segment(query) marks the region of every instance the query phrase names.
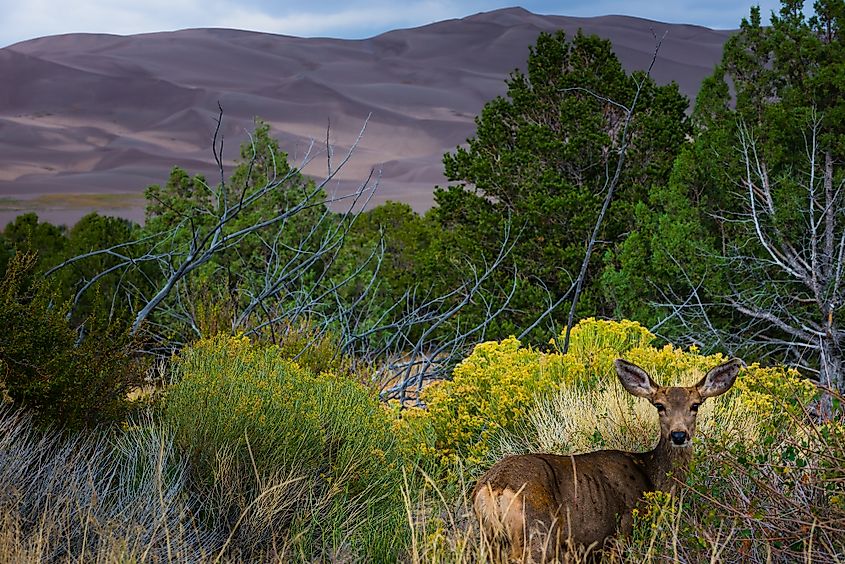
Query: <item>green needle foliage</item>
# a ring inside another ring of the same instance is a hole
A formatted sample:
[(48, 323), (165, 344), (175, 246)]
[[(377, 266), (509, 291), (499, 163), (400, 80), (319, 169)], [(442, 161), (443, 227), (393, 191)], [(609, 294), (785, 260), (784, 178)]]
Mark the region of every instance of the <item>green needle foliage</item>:
[(659, 333), (675, 342), (730, 348), (747, 358), (774, 358), (818, 372), (823, 383), (841, 389), (845, 380), (844, 333), (838, 321), (845, 306), (845, 287), (841, 273), (844, 233), (842, 184), (845, 179), (845, 48), (841, 31), (845, 21), (845, 2), (835, 0), (815, 2), (813, 15), (806, 15), (801, 1), (785, 0), (768, 27), (763, 25), (759, 8), (754, 8), (726, 44), (720, 66), (703, 82), (692, 117), (693, 136), (676, 159), (668, 186), (651, 194), (648, 203), (635, 209), (636, 226), (627, 240), (619, 244), (615, 255), (606, 257), (605, 290), (617, 300), (616, 315), (627, 315), (652, 325), (667, 319)]
[[(689, 131), (685, 114), (688, 103), (675, 84), (657, 86), (644, 72), (626, 73), (613, 52), (609, 41), (579, 33), (569, 39), (561, 32), (541, 35), (529, 55), (526, 74), (515, 70), (507, 81), (507, 95), (488, 102), (476, 120), (477, 130), (466, 147), (444, 156), (445, 175), (456, 184), (435, 191), (436, 208), (431, 212), (442, 227), (451, 262), (466, 260), (477, 265), (497, 254), (506, 224), (512, 225), (511, 234), (519, 238), (506, 271), (495, 282), (505, 288), (515, 271), (520, 288), (501, 330), (510, 332), (529, 325), (547, 305), (568, 291), (581, 266), (590, 232), (594, 226), (617, 161), (626, 112), (639, 86), (643, 85), (629, 133), (628, 160), (599, 238), (604, 243), (622, 240), (634, 223), (636, 202), (647, 200), (654, 187), (666, 184), (677, 153)], [(601, 261), (597, 258), (588, 273), (588, 289), (580, 303), (580, 313), (614, 313), (595, 285)]]
[[(0, 388), (6, 401), (35, 410), (41, 420), (73, 428), (123, 420), (132, 405), (126, 395), (142, 383), (144, 373), (141, 364), (132, 358), (133, 344), (120, 329), (102, 325), (97, 319), (89, 318), (79, 330), (67, 320), (68, 305), (62, 303), (44, 280), (36, 272), (36, 256), (31, 254), (18, 254), (10, 261), (0, 285), (0, 369)], [(88, 338), (80, 339), (80, 331), (89, 332)]]

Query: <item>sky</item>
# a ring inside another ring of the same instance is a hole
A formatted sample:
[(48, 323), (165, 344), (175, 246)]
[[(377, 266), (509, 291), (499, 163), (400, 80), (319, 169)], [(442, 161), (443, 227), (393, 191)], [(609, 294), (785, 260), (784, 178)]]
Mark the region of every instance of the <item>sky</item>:
[(779, 8), (780, 1), (774, 0), (521, 0), (449, 0), (321, 0), (317, 2), (257, 0), (28, 0), (0, 0), (0, 48), (23, 40), (49, 35), (78, 32), (129, 34), (201, 27), (224, 27), (307, 37), (319, 36), (352, 39), (367, 38), (392, 29), (414, 27), (446, 19), (463, 17), (480, 12), (518, 5), (534, 13), (584, 17), (613, 14), (631, 15), (665, 22), (694, 24), (720, 29), (735, 29), (753, 5), (760, 5), (765, 22), (771, 10)]

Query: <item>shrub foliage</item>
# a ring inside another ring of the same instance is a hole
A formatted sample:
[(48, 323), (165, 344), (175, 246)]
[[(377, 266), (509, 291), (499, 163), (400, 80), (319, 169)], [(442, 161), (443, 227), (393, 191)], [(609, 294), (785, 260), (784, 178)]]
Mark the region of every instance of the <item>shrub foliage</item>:
[[(67, 306), (55, 301), (56, 297), (49, 286), (35, 274), (36, 258), (35, 254), (17, 254), (9, 263), (0, 285), (0, 375), (0, 386), (5, 400), (34, 409), (43, 420), (76, 427), (121, 420), (132, 406), (126, 395), (143, 381), (142, 367), (131, 357), (132, 345), (126, 335), (91, 318), (79, 329), (72, 327), (67, 318)], [(80, 331), (90, 332), (89, 338), (80, 339)]]
[[(199, 484), (233, 525), (249, 509), (247, 505), (261, 496), (262, 484), (274, 482), (289, 496), (285, 514), (269, 512), (262, 538), (271, 544), (292, 536), (306, 553), (332, 557), (345, 550), (361, 557), (384, 559), (394, 557), (403, 525), (400, 491), (403, 458), (392, 433), (390, 420), (373, 393), (354, 380), (325, 372), (318, 375), (285, 358), (283, 350), (273, 345), (254, 345), (245, 337), (220, 336), (200, 341), (184, 351), (175, 362), (178, 382), (168, 393), (164, 407), (165, 416), (175, 429), (177, 444), (188, 452)], [(240, 548), (253, 556), (268, 546), (248, 546), (255, 538), (243, 538)], [(241, 484), (226, 483), (228, 474), (247, 478)], [(216, 493), (234, 487), (225, 499)]]

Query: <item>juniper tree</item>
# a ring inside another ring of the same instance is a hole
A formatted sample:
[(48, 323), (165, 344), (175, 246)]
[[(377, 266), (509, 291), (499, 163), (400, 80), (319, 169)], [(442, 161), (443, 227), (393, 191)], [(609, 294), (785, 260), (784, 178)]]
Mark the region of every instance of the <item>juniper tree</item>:
[[(578, 33), (570, 41), (563, 32), (541, 34), (529, 54), (526, 72), (514, 71), (507, 80), (507, 94), (488, 102), (476, 120), (477, 131), (464, 146), (444, 156), (445, 174), (452, 184), (435, 192), (436, 206), (432, 213), (444, 230), (444, 254), (457, 264), (465, 257), (478, 265), (499, 246), (503, 225), (510, 224), (518, 239), (507, 270), (517, 273), (520, 285), (499, 334), (517, 333), (567, 292), (576, 278), (623, 146), (628, 150), (616, 192), (598, 234), (598, 248), (587, 270), (587, 287), (578, 310), (582, 315), (611, 314), (610, 305), (596, 289), (602, 254), (610, 243), (623, 239), (633, 225), (635, 203), (647, 199), (652, 188), (666, 183), (677, 153), (688, 131), (686, 115), (687, 101), (674, 83), (660, 87), (643, 71), (627, 73), (613, 52), (610, 41)], [(638, 99), (627, 133), (628, 139), (623, 139), (630, 103)], [(565, 308), (560, 308), (550, 316), (551, 325), (566, 319)], [(490, 288), (491, 295), (498, 293), (495, 283)]]

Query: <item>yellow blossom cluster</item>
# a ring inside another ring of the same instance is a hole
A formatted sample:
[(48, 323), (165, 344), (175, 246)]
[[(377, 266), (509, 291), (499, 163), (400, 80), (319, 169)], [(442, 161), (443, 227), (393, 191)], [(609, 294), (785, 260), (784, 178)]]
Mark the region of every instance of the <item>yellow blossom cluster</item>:
[(736, 386), (739, 396), (739, 400), (745, 408), (762, 416), (780, 413), (793, 406), (806, 406), (817, 393), (816, 386), (810, 381), (804, 378), (794, 369), (787, 369), (782, 366), (765, 368), (756, 363), (749, 366), (742, 378), (738, 379)]
[(423, 399), (428, 407), (427, 415), (433, 426), (437, 438), (436, 447), (439, 456), (448, 459), (458, 457), (477, 462), (485, 453), (487, 445), (495, 434), (523, 416), (536, 395), (548, 393), (556, 388), (564, 372), (560, 367), (561, 355), (548, 355), (520, 346), (520, 342), (513, 337), (499, 342), (488, 342), (477, 345), (471, 355), (455, 368), (452, 380), (433, 384), (423, 392)]
[[(527, 414), (543, 399), (568, 390), (608, 390), (624, 398), (633, 413), (635, 400), (626, 394), (614, 392), (619, 387), (613, 366), (614, 359), (623, 358), (644, 368), (662, 385), (692, 385), (702, 378), (708, 370), (729, 359), (721, 354), (703, 355), (696, 349), (686, 350), (668, 345), (658, 347), (650, 346), (656, 337), (638, 323), (629, 321), (614, 322), (589, 318), (572, 328), (568, 353), (542, 352), (524, 346), (514, 337), (497, 342), (487, 342), (477, 345), (470, 356), (456, 367), (451, 380), (435, 383), (425, 389), (422, 397), (428, 409), (405, 410), (397, 422), (416, 442), (412, 447), (443, 462), (462, 461), (473, 465), (485, 459), (497, 437), (526, 425)], [(751, 365), (740, 377), (734, 391), (720, 401), (719, 413), (743, 412), (745, 417), (757, 418), (772, 411), (784, 401), (805, 404), (814, 396), (816, 386), (793, 371)], [(552, 345), (558, 345), (565, 338), (563, 334)]]

